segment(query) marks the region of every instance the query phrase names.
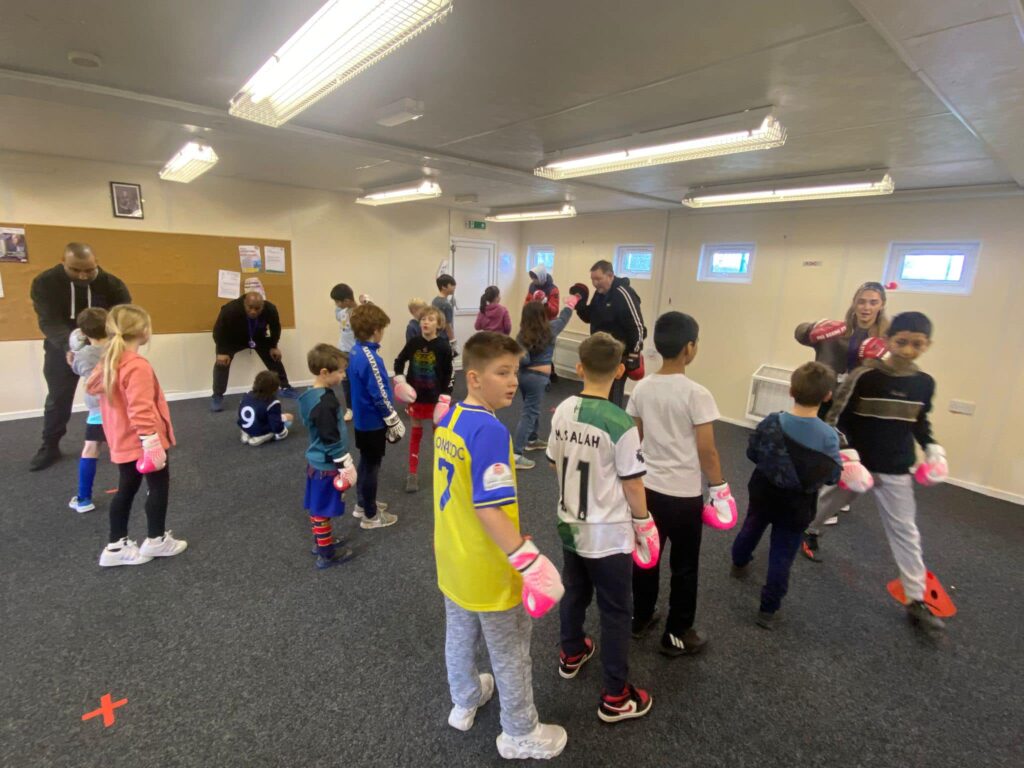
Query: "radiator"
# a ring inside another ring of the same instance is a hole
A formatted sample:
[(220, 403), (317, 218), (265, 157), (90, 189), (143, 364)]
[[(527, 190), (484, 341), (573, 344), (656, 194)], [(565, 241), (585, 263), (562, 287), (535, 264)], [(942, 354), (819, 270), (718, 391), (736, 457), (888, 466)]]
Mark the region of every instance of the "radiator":
[(782, 410), (789, 410), (793, 404), (793, 400), (789, 394), (791, 377), (794, 370), (778, 366), (763, 364), (752, 375), (746, 415), (748, 419), (759, 421), (771, 413)]

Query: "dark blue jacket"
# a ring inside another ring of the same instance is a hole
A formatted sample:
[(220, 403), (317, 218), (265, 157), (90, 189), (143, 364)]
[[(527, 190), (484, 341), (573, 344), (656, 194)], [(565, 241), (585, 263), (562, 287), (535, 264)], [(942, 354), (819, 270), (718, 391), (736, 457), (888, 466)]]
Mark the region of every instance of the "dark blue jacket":
[(350, 354), (347, 371), (351, 392), (350, 408), (353, 412), (353, 421), (355, 429), (362, 431), (385, 429), (384, 418), (395, 412), (392, 392), (387, 370), (379, 354), (379, 343), (357, 341)]
[(239, 407), (237, 425), (251, 437), (258, 437), (271, 433), (278, 435), (282, 433), (285, 429), (280, 401), (276, 399), (269, 401), (258, 398), (250, 392), (243, 396)]

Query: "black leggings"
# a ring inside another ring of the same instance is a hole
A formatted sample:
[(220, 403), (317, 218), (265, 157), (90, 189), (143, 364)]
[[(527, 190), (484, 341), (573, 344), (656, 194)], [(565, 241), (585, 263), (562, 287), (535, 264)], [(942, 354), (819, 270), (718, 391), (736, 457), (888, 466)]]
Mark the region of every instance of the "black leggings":
[(147, 534), (149, 538), (160, 538), (165, 532), (165, 522), (168, 503), (169, 483), (169, 465), (162, 470), (144, 475), (137, 471), (135, 461), (118, 464), (119, 474), (118, 490), (111, 503), (109, 515), (110, 523), (110, 542), (115, 543), (126, 537), (128, 532), (128, 522), (134, 497), (140, 488), (144, 476), (146, 478), (148, 493), (145, 504), (145, 510), (147, 518)]

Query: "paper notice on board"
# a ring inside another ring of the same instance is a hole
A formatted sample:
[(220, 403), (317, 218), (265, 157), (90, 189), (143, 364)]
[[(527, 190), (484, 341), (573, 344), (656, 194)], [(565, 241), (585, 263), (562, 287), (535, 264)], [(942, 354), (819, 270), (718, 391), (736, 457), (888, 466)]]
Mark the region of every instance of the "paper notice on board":
[(261, 250), (258, 245), (239, 245), (238, 250), (239, 254), (241, 271), (244, 273), (252, 273), (261, 271), (262, 267), (262, 261)]
[(278, 273), (285, 273), (286, 269), (285, 258), (285, 251), (284, 247), (272, 246), (267, 245), (264, 250), (266, 262), (265, 269), (267, 272)]
[(233, 299), (238, 298), (241, 284), (241, 273), (227, 270), (218, 270), (218, 298)]

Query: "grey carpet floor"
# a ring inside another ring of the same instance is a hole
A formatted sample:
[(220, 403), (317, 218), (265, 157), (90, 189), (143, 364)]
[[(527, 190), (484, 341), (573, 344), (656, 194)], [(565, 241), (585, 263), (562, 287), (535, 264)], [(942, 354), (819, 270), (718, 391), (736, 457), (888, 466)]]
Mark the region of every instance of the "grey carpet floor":
[[(405, 445), (390, 450), (381, 477), (382, 496), (401, 517), (396, 527), (362, 532), (347, 518), (340, 526), (358, 550), (353, 562), (320, 573), (313, 569), (307, 520), (302, 511), (304, 430), (281, 443), (253, 449), (238, 444), (231, 397), (228, 412), (211, 416), (202, 400), (171, 404), (180, 446), (173, 452), (169, 527), (191, 544), (184, 555), (134, 568), (100, 569), (96, 562), (107, 533), (106, 512), (117, 475), (104, 459), (97, 478), (98, 511), (80, 516), (65, 507), (76, 482), (75, 450), (83, 434), (84, 415), (76, 414), (63, 448), (71, 455), (47, 471), (28, 474), (26, 464), (37, 443), (40, 420), (0, 423), (2, 606), (0, 610), (0, 766), (240, 766), (497, 765), (498, 707), (489, 703), (467, 734), (445, 725), (449, 707), (443, 657), (443, 605), (433, 577), (431, 492), (404, 495)], [(911, 627), (884, 587), (896, 574), (871, 499), (861, 499), (823, 539), (827, 564), (797, 560), (781, 627), (771, 634), (753, 625), (765, 555), (763, 543), (755, 561), (757, 578), (740, 584), (727, 575), (732, 534), (705, 529), (698, 622), (711, 640), (702, 656), (667, 661), (657, 653), (657, 633), (633, 647), (631, 678), (651, 691), (656, 704), (646, 719), (607, 727), (595, 717), (601, 676), (595, 663), (571, 682), (557, 676), (557, 615), (536, 621), (533, 636), (534, 682), (540, 717), (569, 729), (562, 765), (819, 766), (1018, 766), (1022, 764), (1021, 570), (1024, 563), (1024, 511), (1019, 507), (948, 486), (919, 490), (920, 522), (928, 565), (948, 585), (960, 611), (944, 635), (932, 639)], [(554, 521), (555, 475), (540, 463), (519, 477), (523, 527), (560, 564)], [(747, 430), (721, 423), (716, 429), (720, 452), (742, 510), (750, 467), (744, 456)], [(111, 728), (79, 719), (106, 693), (129, 699)], [(547, 407), (577, 389), (577, 384), (562, 381), (549, 395)], [(146, 532), (139, 498), (130, 531), (140, 541)], [(430, 489), (427, 460), (421, 468), (422, 487)], [(513, 426), (515, 407), (502, 417)]]

